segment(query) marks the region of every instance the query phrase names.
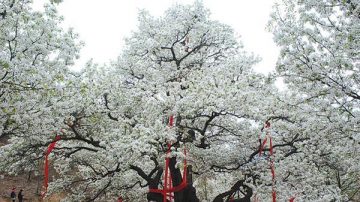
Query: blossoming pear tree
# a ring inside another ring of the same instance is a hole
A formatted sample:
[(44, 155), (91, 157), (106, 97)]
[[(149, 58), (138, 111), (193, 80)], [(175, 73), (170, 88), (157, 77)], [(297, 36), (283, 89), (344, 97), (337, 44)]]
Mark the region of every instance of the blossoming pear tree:
[[(244, 52), (230, 27), (210, 19), (208, 11), (199, 2), (191, 6), (176, 5), (168, 10), (164, 17), (154, 18), (144, 11), (140, 13), (140, 27), (127, 41), (127, 46), (112, 68), (98, 73), (96, 69), (86, 70), (89, 74), (83, 78), (93, 87), (85, 89), (83, 97), (90, 101), (81, 114), (74, 116), (64, 135), (58, 154), (65, 157), (57, 159), (55, 163), (62, 177), (51, 184), (54, 191), (64, 188), (74, 191), (68, 200), (98, 200), (119, 195), (128, 197), (135, 201), (144, 201), (144, 195), (150, 201), (163, 201), (163, 194), (149, 191), (149, 189), (161, 189), (161, 177), (164, 171), (164, 159), (168, 144), (172, 145), (170, 168), (174, 185), (179, 185), (184, 180), (181, 173), (183, 158), (187, 158), (192, 166), (193, 180), (187, 187), (173, 194), (176, 201), (191, 201), (204, 200), (204, 196), (196, 196), (201, 180), (208, 178), (214, 179), (210, 186), (214, 186), (216, 191), (206, 194), (215, 201), (227, 200), (238, 191), (242, 190), (245, 194), (238, 194), (247, 200), (256, 197), (264, 199), (271, 198), (272, 180), (267, 158), (259, 158), (259, 134), (266, 120), (276, 123), (273, 128), (278, 127), (279, 135), (274, 136), (274, 147), (278, 156), (276, 163), (281, 171), (277, 185), (285, 191), (278, 193), (279, 199), (288, 199), (295, 194), (288, 187), (296, 182), (297, 178), (290, 182), (285, 181), (291, 170), (306, 163), (296, 161), (305, 154), (296, 151), (296, 144), (309, 139), (289, 132), (294, 124), (287, 113), (287, 106), (275, 100), (281, 100), (272, 80), (253, 72), (250, 67), (258, 60)], [(167, 127), (167, 118), (175, 116), (175, 127)], [(227, 172), (226, 182), (217, 181), (216, 177)], [(72, 136), (84, 137), (84, 140), (71, 141)], [(188, 149), (188, 156), (184, 155), (183, 148)], [(290, 159), (290, 164), (283, 159)], [(81, 171), (73, 173), (74, 169)], [(309, 176), (309, 181), (315, 180)], [(269, 152), (268, 146), (264, 151)], [(306, 167), (311, 171), (312, 167)]]
[[(359, 51), (360, 43), (359, 39), (360, 29), (360, 5), (358, 1), (349, 0), (345, 1), (314, 1), (310, 0), (302, 1), (289, 1), (285, 0), (275, 7), (269, 27), (274, 33), (275, 42), (281, 47), (281, 51), (277, 66), (277, 76), (282, 77), (293, 99), (284, 99), (280, 102), (293, 107), (298, 115), (299, 123), (308, 135), (309, 141), (305, 146), (307, 155), (306, 160), (311, 162), (322, 178), (317, 181), (332, 187), (333, 193), (326, 194), (325, 190), (320, 191), (317, 195), (312, 196), (307, 192), (306, 200), (338, 201), (343, 200), (355, 200), (356, 194), (359, 198), (359, 165), (355, 162), (359, 161), (360, 138), (359, 133), (360, 116), (359, 112), (360, 96)], [(333, 196), (337, 192), (339, 197)]]
[[(3, 1), (4, 8), (0, 9), (1, 19), (1, 64), (5, 72), (1, 81), (2, 117), (1, 138), (8, 138), (8, 144), (0, 148), (0, 170), (14, 174), (24, 171), (36, 171), (41, 174), (43, 170), (37, 165), (44, 160), (46, 147), (58, 136), (55, 148), (49, 156), (58, 175), (49, 184), (48, 194), (65, 191), (68, 196), (63, 201), (99, 201), (114, 200), (120, 196), (128, 201), (164, 201), (164, 192), (153, 190), (163, 190), (167, 186), (163, 182), (167, 166), (170, 170), (169, 180), (176, 191), (172, 193), (174, 202), (197, 201), (227, 201), (276, 200), (329, 201), (349, 199), (354, 196), (358, 186), (359, 168), (355, 162), (359, 160), (358, 127), (358, 98), (356, 48), (356, 29), (349, 24), (358, 21), (358, 4), (351, 1), (338, 2), (333, 8), (323, 2), (307, 1), (295, 2), (287, 1), (275, 8), (270, 28), (274, 30), (276, 42), (283, 48), (275, 76), (284, 77), (289, 90), (280, 91), (275, 87), (273, 78), (256, 73), (251, 68), (259, 59), (245, 52), (240, 42), (230, 27), (210, 18), (210, 13), (198, 0), (192, 5), (175, 5), (168, 9), (162, 17), (154, 17), (144, 10), (139, 13), (139, 28), (126, 41), (126, 47), (116, 61), (108, 66), (100, 66), (89, 62), (81, 73), (73, 73), (67, 69), (78, 52), (80, 45), (72, 31), (65, 32), (57, 26), (61, 19), (57, 15), (54, 5), (47, 6), (44, 13), (34, 12), (29, 5), (30, 1)], [(321, 20), (336, 21), (333, 27)], [(322, 31), (315, 31), (317, 26), (324, 26)], [(346, 43), (350, 34), (352, 42)], [(343, 46), (336, 45), (339, 41)], [(181, 186), (185, 180), (186, 186)]]
[[(41, 146), (45, 146), (50, 140), (50, 136), (63, 125), (64, 116), (69, 114), (68, 100), (71, 93), (64, 91), (64, 86), (68, 85), (75, 77), (70, 74), (69, 67), (78, 55), (81, 44), (72, 30), (65, 31), (58, 26), (63, 19), (57, 15), (55, 6), (48, 4), (43, 12), (34, 11), (31, 7), (31, 1), (15, 1), (2, 0), (0, 4), (0, 97), (0, 139), (7, 140), (9, 144), (3, 147), (0, 155), (2, 168), (11, 173), (16, 173), (38, 169), (37, 162), (43, 150)], [(26, 150), (28, 144), (38, 144), (36, 152)]]

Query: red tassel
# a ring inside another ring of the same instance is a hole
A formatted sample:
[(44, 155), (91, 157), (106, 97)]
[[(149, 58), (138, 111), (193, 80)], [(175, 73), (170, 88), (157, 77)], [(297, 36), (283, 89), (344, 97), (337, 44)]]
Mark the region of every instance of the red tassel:
[(293, 198), (290, 198), (289, 202), (294, 202), (295, 198), (296, 197), (291, 197)]

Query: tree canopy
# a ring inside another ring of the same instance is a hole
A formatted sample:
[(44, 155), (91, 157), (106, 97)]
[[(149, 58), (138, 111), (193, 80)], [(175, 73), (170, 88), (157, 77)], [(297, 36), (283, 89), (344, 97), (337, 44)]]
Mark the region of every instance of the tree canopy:
[[(31, 1), (0, 0), (0, 87), (0, 139), (6, 139), (8, 144), (0, 148), (0, 171), (15, 174), (28, 171), (43, 175), (38, 163), (44, 160), (46, 148), (58, 134), (60, 138), (50, 157), (58, 175), (50, 184), (48, 194), (64, 191), (68, 194), (64, 201), (97, 201), (112, 200), (120, 196), (131, 201), (163, 201), (163, 196), (148, 189), (161, 189), (165, 157), (171, 158), (169, 165), (173, 186), (181, 184), (184, 158), (190, 166), (184, 171), (189, 173), (187, 186), (174, 194), (174, 202), (197, 201), (228, 201), (235, 196), (235, 201), (270, 200), (274, 189), (278, 201), (288, 200), (293, 197), (300, 201), (332, 201), (353, 200), (358, 197), (360, 169), (357, 163), (360, 159), (359, 112), (360, 91), (359, 82), (359, 47), (360, 25), (359, 4), (356, 0), (338, 1), (297, 1), (285, 0), (275, 5), (268, 27), (274, 34), (274, 40), (282, 50), (275, 71), (267, 76), (256, 72), (252, 68), (260, 59), (247, 52), (231, 27), (213, 19), (201, 1), (196, 1), (191, 5), (173, 5), (160, 17), (154, 17), (144, 10), (139, 12), (139, 26), (126, 41), (126, 46), (115, 62), (107, 66), (100, 66), (89, 61), (81, 72), (75, 72), (69, 69), (77, 57), (82, 44), (72, 29), (66, 31), (60, 28), (62, 17), (57, 16), (55, 4), (46, 4), (44, 13), (32, 11)], [(278, 89), (274, 83), (280, 77), (284, 79), (287, 89)], [(166, 126), (171, 116), (176, 119), (173, 127)], [(170, 155), (166, 155), (167, 144), (171, 145)], [(276, 177), (272, 177), (271, 163)]]

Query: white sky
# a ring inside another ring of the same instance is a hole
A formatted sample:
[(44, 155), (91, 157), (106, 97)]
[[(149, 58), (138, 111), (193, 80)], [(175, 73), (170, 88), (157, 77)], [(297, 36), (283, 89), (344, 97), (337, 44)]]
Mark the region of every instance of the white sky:
[[(130, 36), (131, 31), (136, 29), (137, 25), (137, 17), (138, 9), (147, 9), (153, 15), (158, 16), (162, 15), (164, 11), (174, 3), (192, 3), (194, 0), (64, 0), (59, 6), (59, 13), (64, 16), (64, 27), (73, 27), (80, 36), (80, 39), (85, 42), (85, 46), (82, 50), (80, 59), (75, 63), (75, 69), (81, 69), (90, 58), (95, 62), (102, 64), (116, 59), (119, 55), (124, 44), (124, 37)], [(205, 7), (209, 8), (212, 14), (211, 18), (232, 26), (239, 35), (241, 35), (241, 40), (245, 46), (246, 50), (262, 57), (262, 62), (255, 66), (255, 70), (260, 72), (267, 73), (275, 68), (275, 64), (279, 53), (279, 50), (272, 40), (272, 34), (265, 30), (272, 6), (275, 0), (203, 0)], [(34, 7), (39, 8), (46, 0), (34, 0), (35, 4)]]

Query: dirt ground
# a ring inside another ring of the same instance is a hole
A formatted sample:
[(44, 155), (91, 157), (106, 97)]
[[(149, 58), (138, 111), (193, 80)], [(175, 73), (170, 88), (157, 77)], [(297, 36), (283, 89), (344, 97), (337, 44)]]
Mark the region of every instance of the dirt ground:
[(23, 189), (24, 199), (24, 201), (31, 202), (56, 202), (60, 201), (60, 199), (64, 197), (64, 196), (60, 194), (58, 195), (53, 195), (43, 200), (42, 201), (39, 195), (39, 194), (41, 190), (42, 183), (42, 179), (38, 177), (31, 176), (30, 180), (28, 180), (28, 175), (13, 176), (9, 176), (3, 175), (0, 174), (0, 202), (11, 202), (10, 197), (10, 195), (12, 187), (16, 187), (16, 193), (17, 193), (22, 189)]
[(41, 190), (40, 190), (42, 183), (40, 178), (39, 177), (35, 177), (30, 175), (30, 179), (29, 180), (28, 175), (10, 176), (2, 174), (0, 174), (0, 202), (6, 202), (11, 201), (10, 198), (11, 189), (16, 186), (16, 193), (17, 193), (22, 189), (23, 189), (23, 193), (24, 195), (25, 201), (31, 201), (35, 202), (39, 201), (39, 194)]
[[(21, 175), (15, 176), (11, 176), (1, 173), (0, 174), (0, 202), (11, 202), (10, 198), (10, 194), (13, 187), (16, 187), (16, 195), (23, 188), (24, 201), (31, 202), (58, 202), (62, 198), (64, 198), (64, 194), (55, 194), (48, 197), (43, 200), (41, 200), (40, 194), (42, 190), (43, 180), (43, 176), (36, 176), (32, 173), (26, 173)], [(54, 167), (50, 166), (49, 173), (50, 173), (49, 177), (51, 180), (55, 172)]]
[[(21, 175), (15, 176), (10, 176), (0, 172), (0, 202), (11, 202), (10, 195), (12, 188), (16, 186), (16, 195), (23, 188), (24, 201), (31, 202), (56, 202), (60, 201), (60, 199), (64, 197), (62, 194), (57, 195), (53, 195), (49, 197), (44, 200), (41, 200), (40, 195), (41, 189), (43, 182), (42, 176), (35, 176), (32, 172), (29, 177), (29, 173), (25, 173)], [(4, 145), (8, 142), (4, 139), (0, 137), (0, 146)], [(53, 168), (50, 168), (49, 172), (53, 174), (54, 172)]]

